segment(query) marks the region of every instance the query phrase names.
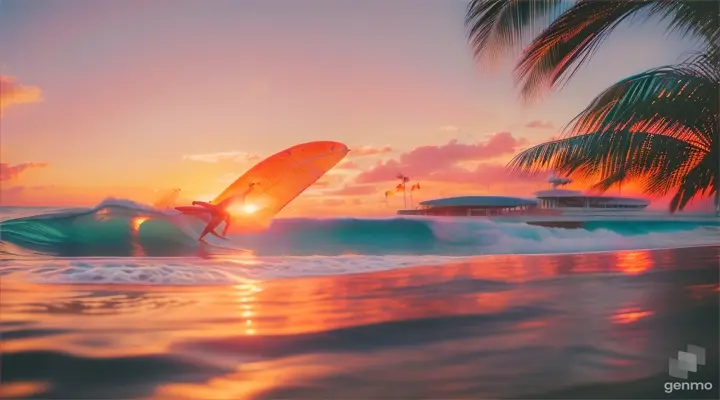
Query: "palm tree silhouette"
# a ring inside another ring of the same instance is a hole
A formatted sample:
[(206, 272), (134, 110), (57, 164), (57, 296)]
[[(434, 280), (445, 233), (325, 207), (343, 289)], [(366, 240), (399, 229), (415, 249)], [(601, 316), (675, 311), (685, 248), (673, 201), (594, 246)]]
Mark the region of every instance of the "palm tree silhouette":
[(403, 196), (404, 208), (407, 208), (407, 198), (406, 187), (407, 181), (408, 183), (410, 179), (409, 177), (402, 174), (403, 173), (397, 173), (399, 174), (395, 177), (400, 180), (400, 184), (397, 187), (397, 191), (401, 191), (403, 192)]
[(715, 195), (716, 208), (720, 206), (718, 186), (720, 160), (718, 156), (720, 116), (720, 16), (716, 1), (670, 0), (644, 1), (613, 1), (579, 0), (570, 5), (564, 0), (517, 1), (513, 0), (473, 0), (467, 9), (466, 22), (469, 27), (469, 38), (479, 63), (489, 56), (493, 57), (519, 44), (523, 36), (534, 31), (536, 21), (545, 17), (547, 25), (524, 51), (515, 68), (516, 79), (524, 100), (536, 99), (547, 89), (556, 89), (564, 86), (582, 64), (588, 61), (602, 42), (621, 22), (642, 11), (647, 21), (655, 17), (668, 20), (668, 30), (694, 36), (705, 44), (704, 51), (676, 65), (653, 69), (616, 83), (602, 93), (566, 127), (564, 137), (522, 151), (507, 166), (515, 172), (535, 173), (549, 169), (597, 180), (593, 188), (602, 191), (631, 179), (640, 183), (645, 193), (657, 196), (676, 190), (670, 204), (670, 211), (681, 210), (697, 195)]

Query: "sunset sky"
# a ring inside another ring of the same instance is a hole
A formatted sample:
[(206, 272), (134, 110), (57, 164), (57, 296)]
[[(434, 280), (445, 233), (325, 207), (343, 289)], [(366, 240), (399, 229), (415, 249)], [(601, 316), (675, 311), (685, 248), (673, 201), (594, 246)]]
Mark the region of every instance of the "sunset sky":
[(289, 206), (284, 215), (378, 215), (401, 206), (401, 196), (393, 197), (387, 209), (382, 193), (395, 187), (395, 175), (400, 171), (423, 185), (414, 200), (461, 194), (529, 195), (543, 186), (544, 176), (528, 182), (508, 177), (502, 166), (520, 149), (552, 137), (597, 94), (617, 80), (652, 67), (673, 63), (695, 47), (691, 41), (663, 33), (663, 24), (626, 25), (618, 29), (567, 87), (532, 104), (521, 103), (512, 80), (513, 53), (493, 68), (477, 68), (467, 44), (464, 18), (467, 2), (459, 0), (256, 0), (46, 1), (0, 0), (0, 162), (2, 205), (92, 205), (110, 196), (150, 203), (156, 189), (182, 188), (184, 201), (212, 198), (260, 158), (301, 142), (330, 139), (345, 143), (353, 150), (347, 160)]

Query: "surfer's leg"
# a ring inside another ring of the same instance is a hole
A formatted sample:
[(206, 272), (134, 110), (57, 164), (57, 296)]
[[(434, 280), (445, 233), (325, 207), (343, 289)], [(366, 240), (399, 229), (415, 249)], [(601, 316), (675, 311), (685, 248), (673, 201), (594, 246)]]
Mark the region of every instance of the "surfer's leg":
[(230, 224), (230, 220), (226, 220), (225, 222), (225, 226), (223, 230), (222, 235), (225, 239), (226, 238), (227, 232), (229, 228)]
[(217, 237), (222, 238), (216, 231), (215, 233), (215, 229), (222, 221), (221, 219), (213, 218), (208, 224), (203, 231), (200, 237), (199, 236), (199, 240), (202, 240), (207, 234), (211, 234)]
[(205, 236), (210, 233), (214, 233), (214, 229), (217, 225), (214, 220), (211, 220), (202, 232), (198, 240), (202, 241)]
[(198, 239), (198, 241), (204, 241), (204, 237), (209, 233), (209, 229), (206, 227), (203, 231)]
[(226, 238), (220, 235), (214, 230), (210, 230), (209, 233), (219, 238), (224, 239)]

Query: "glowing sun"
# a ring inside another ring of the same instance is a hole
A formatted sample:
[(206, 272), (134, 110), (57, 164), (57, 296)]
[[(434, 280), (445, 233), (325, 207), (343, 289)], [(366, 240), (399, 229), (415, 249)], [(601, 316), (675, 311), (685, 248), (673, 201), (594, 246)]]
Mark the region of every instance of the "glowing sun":
[(258, 208), (256, 205), (252, 204), (244, 204), (242, 208), (242, 212), (247, 214), (251, 214), (255, 213), (258, 209)]

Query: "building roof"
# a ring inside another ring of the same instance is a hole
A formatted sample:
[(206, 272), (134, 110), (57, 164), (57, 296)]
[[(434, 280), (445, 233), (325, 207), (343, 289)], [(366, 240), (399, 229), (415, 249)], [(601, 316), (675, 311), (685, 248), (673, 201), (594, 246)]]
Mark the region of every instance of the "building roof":
[(530, 205), (536, 205), (538, 201), (534, 200), (515, 197), (497, 196), (462, 196), (458, 197), (452, 197), (429, 200), (418, 203), (423, 206), (442, 207), (514, 207)]

